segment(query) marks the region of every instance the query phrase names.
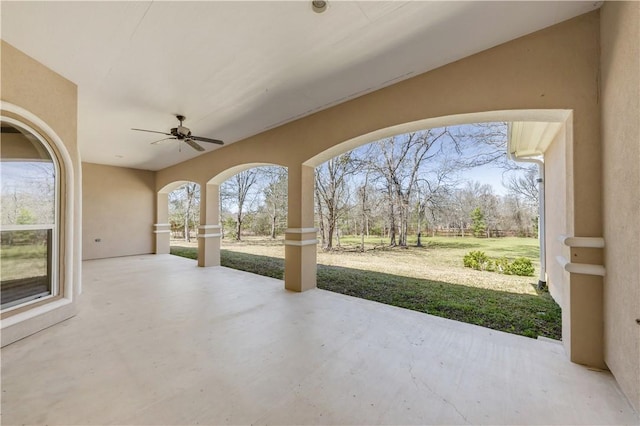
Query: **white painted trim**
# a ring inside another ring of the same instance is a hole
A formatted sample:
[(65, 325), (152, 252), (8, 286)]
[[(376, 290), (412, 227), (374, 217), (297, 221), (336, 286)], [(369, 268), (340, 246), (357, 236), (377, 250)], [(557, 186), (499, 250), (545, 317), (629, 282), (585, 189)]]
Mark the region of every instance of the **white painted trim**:
[(198, 233), (197, 238), (211, 238), (218, 237), (218, 238), (222, 236), (222, 234), (218, 233), (214, 233), (216, 234), (199, 234)]
[(152, 232), (155, 234), (169, 233), (172, 231), (168, 230), (156, 230)]
[(153, 224), (154, 227), (164, 227), (166, 226), (167, 227), (171, 225), (168, 223), (156, 223), (158, 224)]
[(77, 295), (81, 295), (83, 291), (82, 270), (82, 265), (83, 242), (82, 234), (83, 212), (82, 206), (83, 194), (83, 188), (82, 184), (83, 180), (82, 157), (80, 151), (80, 144), (76, 144), (76, 155), (79, 166), (76, 175), (77, 183), (76, 187), (78, 200), (80, 200), (78, 211), (76, 217), (76, 228), (74, 229), (75, 237), (75, 244), (74, 246), (75, 252), (74, 279), (76, 284), (75, 289)]
[(284, 245), (293, 246), (302, 246), (317, 245), (319, 241), (320, 240), (314, 239), (312, 240), (304, 240), (300, 241), (296, 240), (286, 240), (284, 241)]
[(604, 238), (600, 237), (573, 237), (564, 235), (560, 235), (558, 238), (563, 244), (570, 247), (587, 248), (604, 248), (605, 244)]
[[(11, 309), (15, 309), (30, 305), (35, 301), (41, 302), (51, 298), (56, 297), (51, 294), (47, 291), (48, 292), (43, 292), (39, 294), (28, 296), (17, 300), (13, 302), (9, 302), (8, 306), (4, 308), (6, 311), (10, 311)], [(20, 303), (14, 303), (18, 301)]]
[(297, 234), (310, 233), (316, 233), (319, 231), (318, 228), (287, 228), (284, 233), (293, 233)]
[[(9, 317), (0, 321), (2, 330), (6, 328), (27, 320), (44, 314), (72, 303), (71, 299), (65, 298), (61, 298), (53, 302), (44, 304)], [(36, 300), (42, 300), (41, 298)], [(22, 306), (21, 304), (16, 306)]]
[(586, 264), (576, 263), (572, 263), (562, 256), (557, 256), (556, 259), (565, 271), (572, 273), (590, 275), (601, 276), (605, 276), (606, 271), (604, 266), (600, 265)]
[(0, 225), (1, 231), (13, 231), (34, 230), (52, 230), (55, 228), (54, 225), (43, 225), (35, 224), (33, 225)]
[(200, 230), (204, 230), (217, 229), (221, 229), (221, 227), (218, 223), (217, 225), (202, 225), (197, 228)]

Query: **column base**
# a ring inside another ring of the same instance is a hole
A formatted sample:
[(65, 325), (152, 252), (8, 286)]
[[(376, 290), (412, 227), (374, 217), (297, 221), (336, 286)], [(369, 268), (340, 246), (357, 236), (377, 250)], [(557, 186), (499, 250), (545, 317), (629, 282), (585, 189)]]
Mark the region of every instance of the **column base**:
[(199, 227), (198, 242), (198, 266), (203, 267), (220, 266), (220, 248), (221, 242), (220, 225), (204, 225)]
[(285, 249), (285, 289), (292, 291), (301, 292), (312, 289), (317, 288), (317, 249), (316, 228), (310, 228), (308, 229), (290, 229), (286, 230)]
[(170, 254), (170, 226), (167, 222), (167, 224), (154, 224), (155, 248), (155, 254)]

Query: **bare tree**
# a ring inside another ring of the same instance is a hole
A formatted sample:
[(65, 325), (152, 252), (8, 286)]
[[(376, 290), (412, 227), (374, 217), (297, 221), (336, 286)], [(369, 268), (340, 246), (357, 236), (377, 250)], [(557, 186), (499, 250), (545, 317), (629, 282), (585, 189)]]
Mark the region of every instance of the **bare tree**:
[(532, 165), (527, 167), (524, 173), (511, 173), (503, 184), (511, 193), (519, 197), (521, 197), (527, 202), (532, 205), (537, 206), (539, 202), (539, 193), (537, 177), (538, 175), (538, 169), (536, 165)]
[(270, 234), (272, 239), (276, 239), (278, 220), (286, 221), (287, 209), (287, 169), (284, 167), (271, 167), (265, 169), (264, 174), (269, 180), (264, 191), (265, 201), (265, 206), (270, 216), (271, 230)]
[(235, 239), (240, 242), (241, 238), (242, 228), (244, 218), (245, 208), (251, 203), (253, 194), (252, 189), (258, 180), (260, 173), (260, 168), (255, 168), (243, 171), (235, 175), (225, 182), (221, 191), (221, 198), (228, 200), (232, 200), (235, 205), (235, 223), (236, 227), (235, 234)]
[(455, 141), (459, 156), (457, 163), (459, 168), (470, 168), (493, 164), (506, 170), (510, 170), (514, 168), (514, 162), (508, 160), (506, 153), (507, 140), (508, 140), (507, 132), (508, 128), (506, 122), (490, 122), (486, 123), (477, 123), (452, 127), (450, 131), (450, 135)]
[(173, 191), (169, 195), (169, 218), (172, 226), (182, 230), (184, 240), (188, 242), (191, 241), (190, 230), (199, 225), (199, 219), (198, 215), (199, 211), (200, 189), (198, 184), (190, 182), (183, 185)]
[[(407, 247), (408, 226), (410, 211), (410, 202), (424, 164), (438, 155), (440, 151), (439, 140), (448, 134), (448, 129), (433, 129), (389, 138), (376, 143), (382, 161), (371, 164), (373, 168), (384, 180), (384, 189), (388, 197), (390, 229), (390, 245), (396, 245), (396, 232), (398, 232), (398, 246)], [(396, 213), (397, 211), (399, 220), (396, 225)]]
[[(195, 205), (199, 203), (199, 185), (195, 183), (188, 183), (184, 185), (185, 196), (185, 211), (184, 228), (185, 240), (189, 242), (191, 241), (190, 232), (190, 227), (189, 225), (193, 218)], [(196, 196), (198, 200), (198, 203), (196, 203)]]
[[(316, 183), (315, 187), (314, 192), (315, 194), (316, 212), (318, 219), (318, 227), (320, 232), (321, 238), (321, 244), (324, 249), (327, 243), (326, 235), (325, 220), (324, 208), (323, 204), (322, 199), (318, 185)], [(317, 182), (317, 169), (316, 171), (316, 182)]]
[(367, 168), (365, 174), (364, 182), (362, 184), (358, 189), (358, 195), (360, 207), (361, 219), (360, 226), (361, 242), (360, 251), (364, 253), (365, 241), (365, 232), (368, 236), (368, 216), (370, 211), (369, 206), (369, 196), (368, 191), (370, 172), (370, 168)]
[(347, 182), (348, 177), (356, 170), (355, 164), (352, 160), (352, 153), (348, 152), (332, 159), (317, 167), (315, 175), (316, 183), (316, 195), (318, 198), (319, 215), (326, 220), (326, 229), (322, 224), (321, 229), (327, 234), (322, 236), (325, 241), (324, 249), (329, 250), (333, 249), (333, 237), (336, 232), (339, 216), (347, 202), (346, 198), (348, 193)]

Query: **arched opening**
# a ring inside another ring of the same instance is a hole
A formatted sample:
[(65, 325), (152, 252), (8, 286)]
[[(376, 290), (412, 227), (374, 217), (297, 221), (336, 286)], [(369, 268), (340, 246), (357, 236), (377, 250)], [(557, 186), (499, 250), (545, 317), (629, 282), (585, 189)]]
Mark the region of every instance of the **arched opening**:
[(200, 224), (200, 217), (199, 213), (200, 205), (200, 185), (194, 182), (187, 182), (168, 193), (168, 217), (170, 228), (170, 236), (172, 244), (178, 241), (188, 244), (193, 243), (197, 240), (197, 231)]
[(189, 183), (190, 182), (181, 180), (168, 183), (158, 191), (156, 195), (156, 223), (154, 223), (153, 230), (155, 242), (155, 254), (170, 254), (171, 226), (169, 222), (169, 194), (180, 187)]
[[(174, 242), (171, 248), (171, 253), (198, 260), (199, 266), (216, 266), (221, 264), (238, 269), (243, 269), (243, 255), (259, 255), (260, 247), (279, 247), (278, 263), (283, 257), (283, 236), (287, 226), (287, 167), (262, 163), (250, 163), (230, 168), (208, 180), (203, 191), (193, 186), (192, 191), (198, 200), (193, 203), (199, 205), (199, 222), (197, 238), (197, 245), (192, 242)], [(182, 195), (174, 198), (184, 200), (190, 188), (182, 180), (165, 187), (165, 190), (177, 188), (182, 190)]]
[[(536, 289), (539, 275), (546, 282), (539, 255), (537, 171), (515, 162), (507, 155), (509, 128), (506, 122), (486, 122), (425, 129), (387, 137), (358, 147), (339, 155), (316, 167), (316, 217), (323, 249), (318, 252), (317, 286), (321, 288), (531, 337), (561, 338), (561, 311), (549, 295)], [(552, 138), (559, 126), (553, 126)]]
[(246, 271), (253, 257), (262, 258), (267, 265), (275, 265), (275, 269), (265, 268), (266, 275), (283, 278), (281, 273), (284, 254), (284, 234), (287, 228), (288, 208), (287, 196), (288, 192), (288, 176), (286, 167), (271, 164), (253, 163), (232, 168), (210, 180), (208, 185), (217, 185), (219, 189), (219, 212), (222, 265)]
[[(462, 276), (433, 275), (429, 279), (440, 287), (449, 284), (471, 287), (485, 286), (486, 291), (522, 292), (522, 299), (530, 299), (528, 322), (541, 324), (546, 321), (552, 327), (514, 331), (533, 337), (540, 335), (562, 339), (561, 323), (569, 324), (567, 318), (560, 320), (560, 311), (548, 295), (549, 308), (542, 308), (534, 298), (542, 294), (539, 287), (551, 276), (550, 289), (554, 299), (561, 305), (564, 291), (562, 266), (546, 261), (564, 252), (562, 245), (545, 237), (565, 229), (569, 209), (566, 202), (571, 184), (571, 163), (566, 154), (571, 138), (571, 111), (501, 111), (429, 119), (377, 131), (339, 144), (304, 163), (316, 166), (316, 214), (324, 251), (334, 251), (335, 239), (343, 235), (341, 251), (353, 252), (353, 279), (332, 276), (322, 277), (328, 270), (318, 269), (318, 286), (336, 291), (465, 321), (508, 331), (520, 327), (512, 321), (496, 324), (494, 313), (485, 317), (468, 314), (478, 308), (476, 295), (467, 303), (449, 294), (425, 293), (420, 302), (420, 288), (429, 284), (414, 281), (432, 273), (454, 261)], [(506, 179), (509, 192), (501, 196), (485, 184), (474, 182), (460, 188), (458, 178), (448, 179), (458, 171), (489, 163), (488, 159), (498, 151), (506, 169), (524, 169), (526, 173)], [(449, 137), (456, 145), (448, 150), (437, 143), (441, 137), (451, 136), (451, 126), (460, 125), (467, 127), (471, 123), (478, 123), (487, 130), (479, 138), (490, 147), (489, 152), (472, 148), (466, 159), (460, 160), (468, 147), (461, 146), (459, 137)], [(483, 243), (514, 232), (518, 235), (534, 234), (540, 243), (478, 247), (463, 240), (463, 236), (483, 237)], [(385, 285), (375, 289), (364, 284), (368, 267), (386, 277), (371, 277), (372, 283), (395, 281), (390, 275), (405, 275), (414, 279), (405, 295), (393, 294)], [(402, 259), (384, 258), (390, 246), (415, 248), (426, 246), (431, 255), (411, 265), (404, 262), (408, 256), (397, 253)], [(443, 258), (443, 265), (429, 264), (441, 246), (466, 247), (453, 259)], [(376, 232), (377, 243), (369, 239), (372, 233), (372, 196), (387, 207), (379, 214)], [(435, 164), (426, 176), (420, 176), (419, 159), (427, 159)], [(443, 232), (457, 234), (458, 242), (437, 241), (436, 235)], [(536, 275), (514, 286), (510, 275), (533, 275), (535, 266)], [(367, 262), (360, 253), (381, 248), (374, 261)], [(507, 299), (500, 303), (504, 309), (513, 313), (520, 310)], [(545, 161), (551, 165), (547, 178), (553, 179), (553, 186), (545, 188)], [(349, 267), (333, 255), (327, 261), (343, 268)], [(335, 195), (340, 192), (351, 195), (349, 202), (340, 202)], [(545, 218), (550, 206), (555, 218), (547, 226)], [(495, 288), (495, 282), (506, 279), (507, 288)], [(425, 243), (425, 231), (431, 235), (431, 251)], [(326, 263), (325, 254), (318, 251), (318, 264)], [(463, 263), (481, 271), (465, 272)], [(460, 316), (455, 311), (449, 302), (460, 308)], [(463, 275), (475, 275), (459, 283)], [(456, 160), (449, 157), (449, 151), (457, 154)], [(545, 197), (552, 199), (545, 207)], [(528, 212), (521, 209), (528, 202)], [(488, 279), (483, 285), (479, 277)], [(431, 304), (439, 296), (443, 300)], [(490, 123), (500, 119), (498, 126)], [(340, 218), (341, 207), (345, 216)]]
[(241, 241), (251, 237), (266, 238), (273, 240), (282, 239), (287, 225), (287, 168), (280, 166), (260, 166), (243, 170), (230, 177), (220, 185), (221, 209), (221, 222), (223, 226), (223, 240)]

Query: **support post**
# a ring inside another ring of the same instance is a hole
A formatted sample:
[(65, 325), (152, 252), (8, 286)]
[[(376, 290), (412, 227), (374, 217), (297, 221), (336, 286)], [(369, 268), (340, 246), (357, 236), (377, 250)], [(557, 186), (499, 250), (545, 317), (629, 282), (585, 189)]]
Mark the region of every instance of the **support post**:
[(219, 223), (219, 185), (215, 184), (207, 184), (201, 185), (200, 198), (200, 226), (198, 230), (198, 267), (220, 266), (221, 227)]
[(285, 289), (293, 291), (302, 292), (316, 287), (317, 230), (314, 226), (314, 199), (315, 167), (302, 165), (288, 168), (288, 228), (285, 232)]
[(156, 222), (153, 229), (155, 244), (155, 254), (170, 254), (170, 227), (168, 219), (168, 193), (162, 192), (157, 193), (156, 212)]

